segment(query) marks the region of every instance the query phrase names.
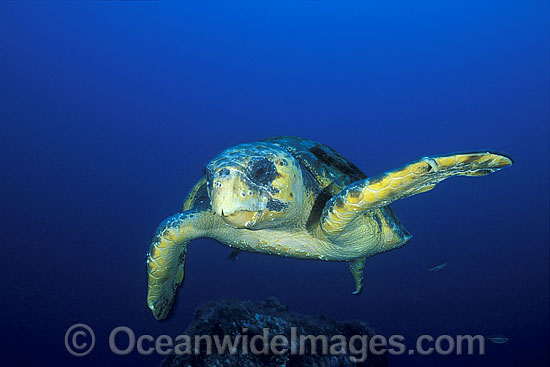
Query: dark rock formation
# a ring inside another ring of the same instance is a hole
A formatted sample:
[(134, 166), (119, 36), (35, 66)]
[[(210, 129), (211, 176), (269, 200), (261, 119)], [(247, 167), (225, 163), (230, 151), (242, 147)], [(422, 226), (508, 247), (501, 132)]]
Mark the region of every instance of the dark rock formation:
[[(323, 316), (311, 316), (289, 312), (286, 306), (280, 304), (278, 298), (270, 298), (266, 301), (258, 304), (248, 301), (242, 301), (234, 299), (223, 300), (202, 305), (195, 312), (193, 320), (186, 332), (187, 340), (176, 340), (176, 344), (181, 343), (175, 350), (175, 354), (171, 355), (162, 363), (162, 367), (194, 367), (205, 366), (250, 367), (268, 367), (272, 366), (289, 367), (315, 366), (324, 367), (367, 366), (372, 367), (387, 366), (386, 355), (373, 355), (364, 341), (375, 333), (364, 323), (357, 321), (340, 322)], [(227, 341), (236, 342), (231, 349), (227, 344), (222, 352), (219, 347), (223, 345), (224, 335)], [(307, 335), (320, 337), (312, 343), (311, 339), (299, 340)], [(196, 336), (205, 336), (197, 343)], [(209, 341), (212, 353), (207, 354)]]

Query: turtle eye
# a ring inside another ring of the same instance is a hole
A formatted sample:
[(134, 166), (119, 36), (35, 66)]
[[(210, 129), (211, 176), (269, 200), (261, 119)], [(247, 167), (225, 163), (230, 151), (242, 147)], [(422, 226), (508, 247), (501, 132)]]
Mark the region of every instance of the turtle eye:
[(228, 176), (230, 174), (230, 170), (227, 168), (223, 168), (217, 172), (218, 176), (222, 177), (224, 176)]
[(250, 179), (255, 183), (261, 185), (265, 185), (273, 181), (276, 173), (276, 169), (273, 163), (267, 159), (263, 158), (258, 158), (260, 159), (255, 159), (250, 162), (247, 168), (247, 174)]

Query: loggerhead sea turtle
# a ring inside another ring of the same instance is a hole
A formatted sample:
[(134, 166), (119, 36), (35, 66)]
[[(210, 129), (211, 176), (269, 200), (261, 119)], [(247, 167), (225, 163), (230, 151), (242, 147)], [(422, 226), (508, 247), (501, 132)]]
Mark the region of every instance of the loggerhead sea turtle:
[(333, 261), (347, 261), (355, 284), (355, 295), (361, 291), (366, 258), (404, 245), (412, 237), (396, 217), (389, 204), (396, 200), (431, 190), (438, 182), (455, 175), (478, 176), (489, 174), (512, 164), (510, 159), (501, 155), (485, 152), (427, 157), (372, 178), (367, 178), (361, 170), (330, 148), (317, 142), (296, 137), (274, 137), (263, 141), (235, 146), (224, 151), (207, 165), (205, 175), (193, 188), (185, 200), (182, 211), (168, 218), (160, 224), (153, 239), (147, 259), (148, 285), (147, 303), (157, 320), (166, 318), (174, 301), (177, 288), (182, 283), (187, 246), (191, 240), (203, 237), (211, 238), (236, 249), (289, 257)]

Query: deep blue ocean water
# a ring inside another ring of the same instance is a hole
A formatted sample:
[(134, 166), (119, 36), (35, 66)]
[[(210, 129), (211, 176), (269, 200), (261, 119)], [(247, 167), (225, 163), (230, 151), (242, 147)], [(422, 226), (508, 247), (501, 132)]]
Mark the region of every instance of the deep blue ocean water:
[[(503, 334), (510, 339), (505, 345), (488, 344), (486, 356), (390, 357), (390, 366), (546, 366), (549, 361), (549, 45), (549, 6), (547, 1), (210, 1), (5, 1), (0, 3), (0, 126), (2, 272), (1, 317), (2, 359), (20, 365), (40, 365), (53, 360), (57, 366), (156, 365), (160, 356), (116, 356), (108, 349), (108, 335), (115, 326), (126, 325), (139, 334), (176, 336), (185, 330), (195, 308), (204, 302), (230, 296), (260, 301), (273, 294), (295, 311), (368, 321), (380, 335), (402, 334), (411, 340), (421, 334)], [(427, 155), (488, 149), (513, 156), (514, 166), (483, 178), (452, 178), (428, 193), (394, 203), (393, 209), (414, 237), (404, 248), (368, 259), (363, 294), (355, 296), (346, 264), (297, 260), (243, 253), (235, 263), (227, 260), (230, 249), (206, 238), (192, 242), (188, 251), (186, 279), (170, 319), (162, 323), (154, 320), (146, 306), (145, 256), (157, 224), (179, 210), (186, 194), (202, 174), (205, 163), (229, 146), (277, 135), (298, 135), (328, 144), (372, 176)], [(98, 344), (91, 355), (78, 359), (66, 353), (63, 340), (66, 329), (79, 321), (94, 327)], [(447, 270), (434, 274), (426, 269), (447, 261)]]

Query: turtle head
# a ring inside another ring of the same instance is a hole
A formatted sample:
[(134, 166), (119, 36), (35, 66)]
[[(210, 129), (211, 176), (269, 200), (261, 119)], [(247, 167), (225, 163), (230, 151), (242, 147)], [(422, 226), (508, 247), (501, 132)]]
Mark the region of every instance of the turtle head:
[(208, 164), (206, 169), (208, 193), (213, 211), (218, 215), (228, 224), (236, 228), (259, 229), (276, 227), (282, 223), (294, 220), (300, 211), (303, 200), (304, 188), (301, 169), (295, 158), (285, 150), (269, 143), (256, 143), (239, 145), (226, 150)]

